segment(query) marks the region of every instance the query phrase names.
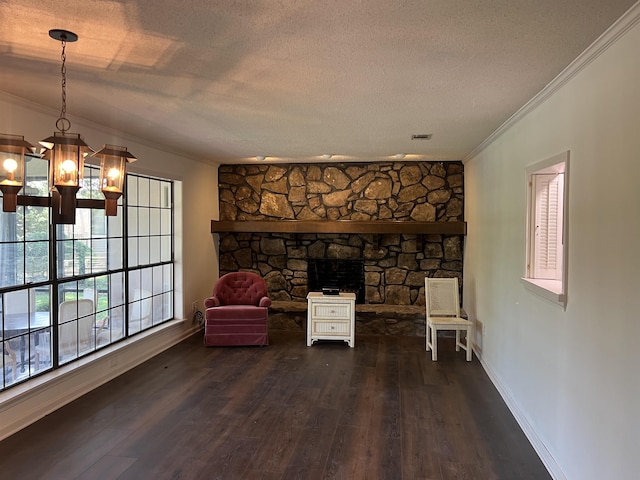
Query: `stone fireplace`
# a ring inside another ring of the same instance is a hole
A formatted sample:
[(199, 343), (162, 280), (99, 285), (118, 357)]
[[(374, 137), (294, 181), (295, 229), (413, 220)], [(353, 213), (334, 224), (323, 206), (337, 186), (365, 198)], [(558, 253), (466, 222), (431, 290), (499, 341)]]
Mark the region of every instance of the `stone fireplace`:
[[(284, 220), (312, 222), (330, 221), (463, 222), (463, 166), (461, 162), (387, 162), (370, 164), (348, 163), (267, 165), (222, 165), (219, 170), (220, 220), (235, 221), (265, 221)], [(255, 271), (266, 279), (270, 295), (274, 301), (306, 303), (306, 296), (310, 288), (309, 259), (327, 259), (362, 262), (364, 280), (363, 304), (412, 306), (424, 304), (424, 276), (456, 276), (462, 281), (463, 235), (386, 233), (382, 234), (324, 233), (233, 232), (220, 234), (220, 274), (238, 270)]]

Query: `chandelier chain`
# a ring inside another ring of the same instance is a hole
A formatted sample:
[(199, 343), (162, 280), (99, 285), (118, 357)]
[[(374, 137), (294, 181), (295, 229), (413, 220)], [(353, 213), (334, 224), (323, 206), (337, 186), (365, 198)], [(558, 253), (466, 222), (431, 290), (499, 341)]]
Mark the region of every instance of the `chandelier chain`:
[(66, 117), (66, 43), (65, 38), (61, 40), (62, 45), (61, 62), (62, 60), (61, 70), (62, 104), (61, 108), (60, 117), (56, 122), (56, 126), (63, 134), (69, 129), (71, 125), (70, 121)]

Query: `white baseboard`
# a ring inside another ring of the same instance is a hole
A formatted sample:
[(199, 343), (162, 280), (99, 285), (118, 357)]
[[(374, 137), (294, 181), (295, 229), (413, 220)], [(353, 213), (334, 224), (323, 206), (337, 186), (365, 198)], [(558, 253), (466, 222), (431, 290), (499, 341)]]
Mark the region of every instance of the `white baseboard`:
[(111, 380), (194, 334), (198, 329), (191, 326), (189, 321), (175, 320), (152, 330), (99, 351), (78, 361), (14, 387), (0, 394), (0, 440), (4, 439), (101, 385)]
[[(533, 427), (524, 412), (513, 397), (511, 392), (502, 382), (499, 377), (487, 362), (479, 355), (477, 355), (485, 371), (505, 402), (507, 406), (528, 439), (541, 460), (554, 480), (567, 480), (566, 476), (549, 451), (546, 446)], [(474, 349), (475, 354), (479, 353)]]

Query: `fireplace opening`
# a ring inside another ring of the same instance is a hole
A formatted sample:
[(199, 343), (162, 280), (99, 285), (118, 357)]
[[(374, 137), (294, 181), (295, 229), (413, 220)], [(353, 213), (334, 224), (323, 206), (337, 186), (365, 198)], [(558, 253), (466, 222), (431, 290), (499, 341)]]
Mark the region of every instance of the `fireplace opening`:
[(307, 278), (309, 291), (322, 291), (323, 288), (337, 288), (342, 292), (356, 293), (356, 303), (365, 303), (365, 288), (364, 261), (361, 259), (340, 259), (318, 258), (307, 258)]

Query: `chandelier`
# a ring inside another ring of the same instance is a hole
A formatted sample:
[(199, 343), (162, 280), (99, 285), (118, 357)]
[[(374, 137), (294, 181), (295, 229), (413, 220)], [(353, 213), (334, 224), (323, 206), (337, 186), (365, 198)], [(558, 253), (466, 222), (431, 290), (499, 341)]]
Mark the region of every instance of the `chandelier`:
[[(124, 146), (104, 145), (102, 149), (95, 153), (85, 142), (80, 134), (67, 132), (72, 126), (66, 115), (66, 43), (78, 41), (78, 36), (74, 33), (66, 30), (54, 29), (49, 31), (49, 37), (61, 42), (62, 51), (61, 56), (61, 108), (60, 115), (55, 124), (58, 131), (38, 143), (44, 147), (42, 157), (49, 161), (49, 184), (51, 192), (50, 206), (53, 210), (52, 222), (59, 224), (75, 224), (76, 196), (81, 187), (83, 176), (85, 159), (90, 155), (100, 159), (100, 187), (106, 201), (100, 203), (99, 208), (105, 208), (105, 216), (117, 216), (117, 201), (123, 192), (126, 164), (137, 160)], [(28, 152), (34, 154), (36, 149), (21, 136), (0, 134), (0, 189), (3, 193), (3, 212), (15, 212), (18, 204), (31, 205), (27, 196), (17, 196), (18, 192), (24, 187), (24, 155)], [(93, 203), (89, 203), (87, 208), (95, 208)]]

